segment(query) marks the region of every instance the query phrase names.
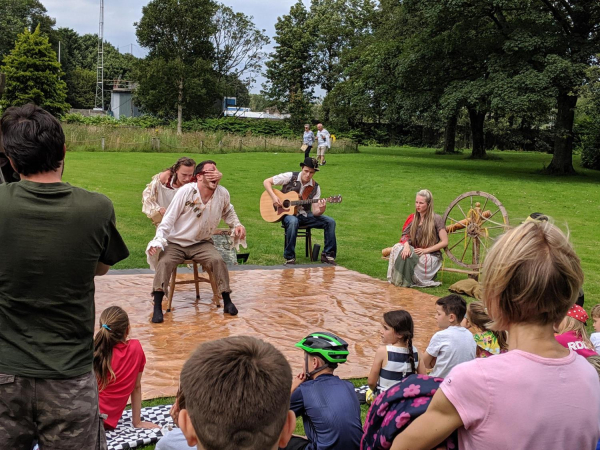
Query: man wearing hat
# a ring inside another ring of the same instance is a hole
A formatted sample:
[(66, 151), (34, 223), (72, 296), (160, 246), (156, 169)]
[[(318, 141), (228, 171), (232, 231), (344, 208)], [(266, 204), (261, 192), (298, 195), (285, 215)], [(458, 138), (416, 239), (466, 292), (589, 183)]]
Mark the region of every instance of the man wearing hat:
[[(322, 200), (312, 204), (312, 208), (308, 210), (301, 206), (298, 207), (297, 215), (286, 215), (282, 221), (286, 234), (286, 245), (284, 249), (285, 265), (295, 264), (295, 250), (298, 227), (303, 226), (324, 230), (324, 249), (320, 260), (325, 263), (335, 265), (337, 246), (335, 232), (336, 225), (335, 220), (323, 214), (326, 208), (326, 201)], [(321, 192), (318, 184), (313, 179), (315, 172), (319, 171), (317, 159), (308, 157), (300, 164), (302, 172), (286, 172), (264, 180), (264, 187), (271, 197), (275, 206), (281, 206), (281, 200), (273, 193), (273, 186), (282, 186), (281, 191), (285, 193), (293, 191), (297, 192), (301, 199), (305, 200), (312, 199), (320, 199)]]

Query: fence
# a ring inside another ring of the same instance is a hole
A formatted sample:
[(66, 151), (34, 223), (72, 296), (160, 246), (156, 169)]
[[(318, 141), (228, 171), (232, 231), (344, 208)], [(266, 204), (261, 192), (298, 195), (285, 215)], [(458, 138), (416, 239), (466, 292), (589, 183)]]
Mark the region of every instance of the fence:
[[(67, 148), (71, 151), (98, 151), (117, 152), (121, 151), (138, 152), (184, 153), (224, 153), (247, 152), (277, 152), (288, 153), (301, 152), (301, 135), (297, 140), (278, 137), (268, 137), (247, 135), (243, 136), (220, 132), (212, 134), (201, 132), (188, 132), (178, 136), (174, 131), (167, 129), (158, 129), (150, 130), (131, 127), (107, 127), (69, 124), (63, 124)], [(358, 152), (358, 144), (348, 139), (338, 139), (332, 146), (330, 153), (353, 153)]]

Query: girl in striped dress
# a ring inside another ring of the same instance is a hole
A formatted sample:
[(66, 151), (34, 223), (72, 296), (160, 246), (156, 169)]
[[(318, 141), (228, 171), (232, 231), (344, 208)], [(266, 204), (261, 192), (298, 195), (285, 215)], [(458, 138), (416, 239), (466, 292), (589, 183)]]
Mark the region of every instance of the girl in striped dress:
[(383, 316), (382, 328), (381, 333), (383, 345), (378, 348), (368, 379), (368, 386), (376, 393), (384, 392), (393, 385), (401, 381), (409, 375), (415, 373), (426, 374), (424, 365), (419, 363), (419, 356), (417, 348), (412, 343), (414, 332), (413, 320), (410, 313), (404, 310), (387, 311)]

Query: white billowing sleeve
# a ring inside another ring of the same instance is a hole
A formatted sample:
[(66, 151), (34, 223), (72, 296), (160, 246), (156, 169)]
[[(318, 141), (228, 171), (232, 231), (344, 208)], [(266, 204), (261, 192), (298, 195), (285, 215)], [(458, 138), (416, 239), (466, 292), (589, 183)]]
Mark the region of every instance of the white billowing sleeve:
[(147, 261), (151, 269), (155, 270), (156, 265), (158, 261), (159, 252), (153, 255), (149, 255), (149, 249), (153, 247), (159, 247), (163, 252), (167, 244), (167, 237), (175, 222), (183, 210), (188, 189), (180, 188), (171, 202), (168, 207), (159, 226), (157, 227), (155, 236), (148, 244), (146, 249)]
[(158, 174), (153, 177), (151, 181), (146, 187), (143, 192), (142, 199), (143, 206), (142, 207), (142, 212), (150, 218), (154, 214), (159, 211), (161, 207), (158, 203), (158, 183), (160, 183), (160, 174)]
[(290, 182), (293, 176), (293, 172), (286, 172), (274, 176), (272, 177), (274, 186), (281, 186)]

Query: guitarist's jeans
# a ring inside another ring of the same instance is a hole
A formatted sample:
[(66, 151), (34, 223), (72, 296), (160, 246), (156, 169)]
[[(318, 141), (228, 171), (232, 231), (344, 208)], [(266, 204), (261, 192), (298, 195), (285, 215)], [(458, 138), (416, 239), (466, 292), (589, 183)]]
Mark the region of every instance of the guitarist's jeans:
[(295, 251), (298, 228), (301, 226), (324, 230), (324, 248), (322, 252), (334, 258), (336, 257), (337, 247), (335, 231), (336, 223), (334, 219), (325, 215), (315, 216), (311, 213), (306, 216), (300, 215), (295, 216), (289, 215), (285, 216), (282, 222), (285, 228), (287, 245), (284, 249), (284, 258), (287, 260), (295, 258)]

